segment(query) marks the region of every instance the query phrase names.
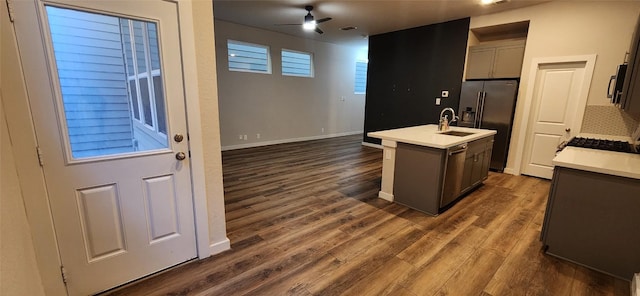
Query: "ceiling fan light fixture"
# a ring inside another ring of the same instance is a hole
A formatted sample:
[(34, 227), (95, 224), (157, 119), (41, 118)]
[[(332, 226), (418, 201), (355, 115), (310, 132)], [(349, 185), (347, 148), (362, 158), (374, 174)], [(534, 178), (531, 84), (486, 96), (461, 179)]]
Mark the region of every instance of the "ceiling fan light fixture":
[(306, 22), (306, 20), (303, 25), (303, 29), (309, 31), (316, 29), (316, 27), (317, 25), (315, 20), (314, 20)]

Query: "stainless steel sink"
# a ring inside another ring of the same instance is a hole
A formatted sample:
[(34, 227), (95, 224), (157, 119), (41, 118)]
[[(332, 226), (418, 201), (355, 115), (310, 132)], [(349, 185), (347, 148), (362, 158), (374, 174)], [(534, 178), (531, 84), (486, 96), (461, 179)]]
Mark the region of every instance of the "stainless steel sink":
[(448, 135), (453, 136), (462, 137), (474, 134), (475, 133), (463, 132), (459, 131), (455, 131), (451, 130), (452, 131), (448, 131), (440, 133), (440, 134), (444, 135)]

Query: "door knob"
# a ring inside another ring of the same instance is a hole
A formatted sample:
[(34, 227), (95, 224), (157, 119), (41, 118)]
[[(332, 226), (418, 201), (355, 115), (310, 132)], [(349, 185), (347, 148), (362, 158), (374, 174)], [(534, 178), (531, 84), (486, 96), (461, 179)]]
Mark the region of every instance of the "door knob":
[(185, 159), (186, 159), (186, 154), (183, 152), (179, 152), (175, 154), (176, 159), (181, 161)]
[(178, 134), (174, 135), (174, 141), (178, 143), (182, 142), (184, 138), (185, 137), (181, 134)]
[(566, 133), (567, 132), (570, 132), (571, 130), (571, 128), (565, 128)]

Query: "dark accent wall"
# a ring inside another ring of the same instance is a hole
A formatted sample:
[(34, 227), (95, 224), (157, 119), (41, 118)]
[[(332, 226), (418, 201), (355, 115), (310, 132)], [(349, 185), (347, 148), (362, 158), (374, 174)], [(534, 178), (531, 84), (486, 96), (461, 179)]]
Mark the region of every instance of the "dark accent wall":
[[(367, 132), (427, 124), (437, 124), (440, 112), (443, 108), (452, 107), (457, 111), (464, 67), (470, 19), (466, 18), (447, 22), (376, 35), (369, 36), (369, 58), (365, 109), (364, 142), (379, 144), (381, 140), (365, 136)], [(442, 90), (449, 90), (449, 98), (443, 98), (440, 106), (435, 106), (435, 98), (440, 96)]]

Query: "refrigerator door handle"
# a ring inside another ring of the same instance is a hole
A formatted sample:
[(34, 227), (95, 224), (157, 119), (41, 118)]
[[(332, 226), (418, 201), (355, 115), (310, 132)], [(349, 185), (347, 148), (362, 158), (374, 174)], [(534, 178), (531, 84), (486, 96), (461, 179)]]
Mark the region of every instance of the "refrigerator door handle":
[(477, 95), (476, 105), (475, 110), (474, 124), (473, 127), (475, 128), (479, 128), (479, 121), (480, 117), (479, 106), (481, 98), (482, 92), (483, 91), (479, 91)]
[(483, 91), (481, 97), (480, 96), (481, 101), (479, 113), (478, 118), (478, 124), (477, 128), (481, 128), (482, 121), (484, 110), (486, 96), (486, 92)]
[(607, 90), (607, 98), (613, 99), (612, 102), (612, 103), (616, 103), (614, 97), (614, 95), (611, 88), (612, 84), (612, 82), (616, 80), (616, 75), (612, 75), (610, 78)]

